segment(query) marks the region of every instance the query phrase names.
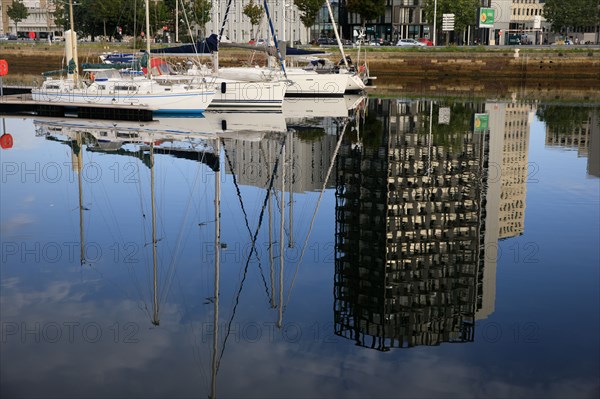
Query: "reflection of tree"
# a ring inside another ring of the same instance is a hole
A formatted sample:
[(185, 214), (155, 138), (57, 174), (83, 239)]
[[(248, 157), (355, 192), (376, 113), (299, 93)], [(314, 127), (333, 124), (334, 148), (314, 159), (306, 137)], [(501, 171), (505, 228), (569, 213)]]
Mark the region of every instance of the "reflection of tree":
[[(434, 107), (432, 119), (432, 144), (436, 146), (448, 147), (453, 150), (460, 148), (463, 139), (466, 132), (471, 131), (471, 122), (473, 115), (473, 110), (464, 104), (458, 103), (449, 106), (451, 116), (449, 124), (439, 124), (439, 107), (436, 103)], [(419, 135), (429, 134), (429, 114), (423, 114), (424, 123), (420, 126)]]
[(323, 136), (325, 136), (325, 132), (320, 128), (310, 127), (312, 128), (302, 128), (298, 129), (296, 134), (298, 138), (302, 141), (309, 142), (313, 142), (320, 141)]
[(351, 133), (347, 134), (347, 138), (353, 143), (360, 141), (368, 148), (376, 148), (380, 145), (383, 132), (383, 124), (375, 112), (368, 112), (361, 118), (357, 118), (350, 123), (349, 129)]
[(537, 115), (541, 122), (545, 122), (548, 128), (552, 131), (563, 133), (573, 133), (576, 129), (581, 128), (588, 119), (589, 115), (589, 110), (584, 107), (567, 106), (559, 105), (543, 105), (538, 108)]

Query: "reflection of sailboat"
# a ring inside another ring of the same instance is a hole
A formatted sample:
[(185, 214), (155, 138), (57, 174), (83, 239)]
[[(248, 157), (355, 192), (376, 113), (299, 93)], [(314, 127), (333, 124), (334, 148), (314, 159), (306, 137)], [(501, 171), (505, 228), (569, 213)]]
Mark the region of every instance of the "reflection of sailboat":
[(330, 117), (339, 118), (346, 118), (350, 116), (353, 110), (360, 106), (367, 98), (365, 95), (352, 94), (337, 98), (292, 98), (284, 100), (283, 111), (287, 121), (297, 119)]
[[(88, 210), (83, 204), (83, 187), (82, 183), (83, 167), (83, 146), (87, 145), (87, 151), (100, 151), (133, 156), (133, 152), (129, 153), (120, 153), (114, 147), (102, 148), (95, 139), (99, 132), (108, 132), (105, 128), (96, 127), (97, 131), (88, 126), (86, 130), (81, 127), (63, 126), (54, 122), (46, 122), (34, 121), (37, 135), (46, 137), (51, 140), (67, 142), (72, 147), (72, 167), (76, 171), (78, 179), (79, 207), (80, 261), (82, 265), (87, 263), (85, 256), (84, 225), (84, 210)], [(139, 155), (150, 170), (151, 228), (152, 262), (153, 273), (152, 282), (152, 313), (150, 317), (151, 323), (156, 326), (160, 325), (159, 312), (159, 297), (157, 251), (157, 221), (155, 201), (155, 148), (154, 141), (150, 140), (147, 157)], [(145, 132), (151, 138), (152, 133)], [(118, 142), (119, 146), (123, 144), (122, 140)], [(98, 121), (88, 121), (93, 123)]]
[(67, 118), (37, 118), (34, 122), (39, 134), (61, 134), (74, 136), (76, 131), (84, 131), (95, 137), (98, 143), (98, 148), (118, 150), (123, 144), (132, 143), (149, 143), (153, 141), (186, 143), (199, 145), (211, 139), (222, 138), (242, 138), (246, 140), (256, 140), (271, 132), (281, 133), (286, 132), (287, 128), (283, 114), (279, 113), (208, 113), (201, 117), (179, 118), (161, 118), (155, 121), (145, 122), (110, 121)]

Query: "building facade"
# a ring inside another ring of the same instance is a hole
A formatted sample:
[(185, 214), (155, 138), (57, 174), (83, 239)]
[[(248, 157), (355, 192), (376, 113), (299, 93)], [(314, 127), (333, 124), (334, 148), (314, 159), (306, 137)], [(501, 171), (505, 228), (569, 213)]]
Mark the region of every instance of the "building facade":
[[(298, 9), (291, 0), (269, 0), (267, 2), (269, 9), (275, 32), (279, 40), (284, 40), (290, 42), (306, 44), (308, 42), (309, 32), (307, 28), (303, 26)], [(265, 13), (259, 25), (254, 27), (250, 23), (249, 19), (243, 12), (244, 8), (251, 0), (241, 0), (233, 5), (230, 10), (225, 26), (224, 34), (233, 42), (245, 43), (253, 39), (257, 40), (262, 38), (267, 39), (271, 36), (268, 20)], [(225, 14), (228, 2), (213, 0), (211, 20), (206, 27), (207, 36), (211, 33), (219, 33)], [(255, 4), (262, 5), (262, 1), (254, 1)]]
[(30, 32), (35, 33), (35, 38), (42, 39), (46, 39), (50, 33), (54, 34), (58, 31), (62, 31), (62, 27), (57, 26), (54, 19), (53, 14), (55, 7), (53, 2), (46, 0), (23, 0), (23, 4), (26, 6), (29, 13), (28, 17), (18, 23), (15, 30), (15, 23), (8, 16), (8, 7), (12, 5), (12, 0), (0, 0), (0, 32), (16, 35), (21, 38), (26, 38), (30, 37)]

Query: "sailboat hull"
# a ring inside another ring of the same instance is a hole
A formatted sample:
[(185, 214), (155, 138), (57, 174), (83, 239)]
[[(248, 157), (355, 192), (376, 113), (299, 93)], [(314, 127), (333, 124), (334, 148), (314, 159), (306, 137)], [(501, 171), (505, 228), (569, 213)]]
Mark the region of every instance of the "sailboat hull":
[(301, 69), (291, 69), (287, 71), (288, 79), (293, 82), (288, 88), (286, 92), (286, 97), (341, 97), (344, 95), (348, 81), (348, 75), (344, 74), (320, 74), (310, 71), (305, 71)]
[(209, 111), (266, 111), (281, 112), (287, 86), (286, 82), (248, 82), (220, 79), (215, 82), (215, 97), (209, 107)]
[(348, 78), (346, 89), (346, 93), (358, 93), (362, 92), (365, 88), (366, 86), (362, 79), (358, 75), (354, 74), (347, 74)]
[[(156, 92), (149, 90), (144, 95), (142, 90), (138, 90), (134, 93), (130, 92), (116, 92), (108, 87), (106, 91), (98, 88), (102, 86), (95, 84), (84, 89), (74, 88), (70, 89), (58, 84), (54, 85), (47, 84), (39, 90), (32, 90), (32, 99), (38, 102), (77, 107), (104, 106), (114, 108), (122, 106), (145, 108), (151, 110), (155, 113), (192, 114), (205, 112), (215, 96), (215, 91), (201, 90), (162, 91)], [(134, 87), (132, 83), (126, 82), (120, 84), (128, 84)], [(60, 87), (56, 89), (48, 87)]]
[[(287, 75), (287, 79), (290, 83), (287, 87), (285, 93), (285, 97), (339, 97), (343, 96), (346, 90), (348, 82), (348, 74), (321, 74), (314, 71), (309, 71), (299, 68), (290, 68), (286, 70)], [(278, 72), (268, 68), (253, 68), (234, 67), (219, 69), (219, 76), (228, 79), (234, 79), (244, 81), (257, 81), (277, 78)], [(279, 82), (285, 83), (282, 76), (279, 76)]]

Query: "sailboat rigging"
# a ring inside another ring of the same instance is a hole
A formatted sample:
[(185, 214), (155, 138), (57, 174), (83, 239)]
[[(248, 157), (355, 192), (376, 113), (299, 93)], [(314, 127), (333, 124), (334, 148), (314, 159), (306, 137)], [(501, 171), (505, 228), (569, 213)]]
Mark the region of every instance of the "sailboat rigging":
[[(40, 88), (32, 89), (32, 100), (40, 102), (50, 102), (75, 107), (106, 106), (111, 108), (136, 106), (149, 109), (156, 113), (202, 113), (207, 109), (215, 95), (215, 91), (202, 82), (197, 82), (192, 85), (188, 83), (161, 84), (152, 78), (152, 64), (150, 46), (150, 33), (146, 37), (146, 52), (144, 57), (147, 70), (145, 77), (137, 76), (131, 76), (123, 77), (117, 70), (101, 69), (89, 69), (95, 76), (89, 83), (77, 78), (78, 70), (74, 70), (73, 79), (54, 79), (48, 76)], [(146, 8), (146, 29), (149, 33), (149, 0), (145, 0)], [(76, 36), (72, 34), (73, 57), (76, 57)]]

